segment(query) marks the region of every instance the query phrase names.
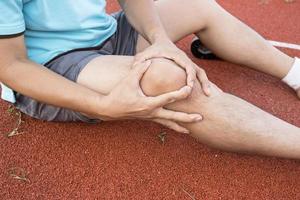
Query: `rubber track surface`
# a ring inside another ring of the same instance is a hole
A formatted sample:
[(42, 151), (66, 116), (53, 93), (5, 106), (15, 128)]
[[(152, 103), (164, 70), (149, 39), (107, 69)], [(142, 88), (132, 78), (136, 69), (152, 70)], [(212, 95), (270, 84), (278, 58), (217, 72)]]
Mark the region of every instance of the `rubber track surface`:
[[(15, 119), (7, 113), (8, 103), (0, 101), (0, 199), (6, 200), (27, 199), (168, 199), (189, 200), (193, 195), (195, 199), (300, 199), (300, 165), (298, 161), (226, 153), (211, 149), (199, 143), (187, 136), (179, 134), (152, 123), (123, 121), (90, 125), (79, 123), (66, 124), (60, 123), (47, 123), (25, 117), (21, 130), (24, 134), (10, 138), (3, 136), (14, 128)], [(226, 91), (239, 96), (257, 105), (267, 111), (291, 123), (300, 126), (300, 102), (292, 91), (275, 79), (263, 74), (235, 65), (220, 61), (210, 62), (201, 61), (193, 58), (196, 63), (204, 67), (208, 74), (210, 79)], [(270, 0), (262, 4), (260, 0), (243, 1), (239, 0), (224, 0), (220, 2), (225, 8), (257, 30), (268, 39), (300, 44), (300, 1), (288, 4), (281, 0)], [(9, 170), (15, 167), (23, 168), (28, 175), (30, 183), (13, 179), (9, 174)], [(192, 57), (189, 50), (191, 36), (177, 44)], [(167, 132), (166, 142), (162, 146), (157, 135), (163, 131)], [(115, 1), (108, 1), (108, 8), (110, 12), (119, 9)], [(300, 51), (285, 50), (289, 55), (300, 56)]]

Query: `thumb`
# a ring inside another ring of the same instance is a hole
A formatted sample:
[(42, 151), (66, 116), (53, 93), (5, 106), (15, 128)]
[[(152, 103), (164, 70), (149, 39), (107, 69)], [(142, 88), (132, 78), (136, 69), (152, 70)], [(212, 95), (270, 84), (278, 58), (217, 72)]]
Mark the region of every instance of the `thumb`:
[(139, 63), (134, 65), (133, 68), (132, 72), (134, 75), (135, 79), (139, 81), (143, 76), (146, 71), (147, 71), (150, 66), (152, 62), (151, 60), (147, 60), (147, 61)]
[(139, 63), (144, 62), (148, 59), (145, 59), (144, 52), (142, 52), (134, 56), (134, 65), (138, 64)]

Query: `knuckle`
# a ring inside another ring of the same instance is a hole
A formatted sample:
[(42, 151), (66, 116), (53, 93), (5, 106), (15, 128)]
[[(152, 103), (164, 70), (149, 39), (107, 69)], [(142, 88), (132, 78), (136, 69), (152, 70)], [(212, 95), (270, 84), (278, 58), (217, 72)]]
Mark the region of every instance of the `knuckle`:
[(146, 105), (141, 104), (139, 107), (139, 110), (142, 111), (148, 111), (149, 109), (150, 108)]
[(199, 73), (204, 73), (205, 71), (201, 68), (199, 68)]
[(143, 111), (147, 113), (151, 113), (153, 109), (151, 107), (147, 106), (148, 107), (144, 107)]
[(153, 120), (155, 117), (151, 115), (148, 115), (144, 118), (148, 120)]
[(148, 109), (154, 109), (155, 107), (154, 102), (151, 100), (149, 101), (144, 102), (144, 106)]
[(172, 120), (176, 120), (177, 119), (177, 115), (173, 113), (172, 112), (169, 116), (169, 119)]
[(189, 95), (189, 93), (188, 92), (184, 92), (181, 94), (181, 98), (184, 99), (188, 97)]
[(192, 74), (193, 78), (196, 77), (197, 73), (196, 70), (192, 69), (191, 72), (191, 76)]
[(206, 74), (204, 70), (200, 70), (202, 71), (199, 71), (199, 75), (201, 78), (205, 78), (206, 76)]
[(136, 111), (141, 112), (145, 111), (146, 109), (145, 103), (141, 100), (137, 100), (137, 101), (132, 102), (132, 107), (133, 105), (136, 109)]
[(157, 53), (161, 55), (164, 51), (163, 51), (160, 49), (156, 51)]
[(173, 102), (176, 100), (176, 95), (174, 94), (175, 95), (171, 95), (167, 97), (166, 98), (164, 102), (166, 103)]
[(145, 103), (144, 107), (143, 105), (143, 108), (145, 112), (150, 112), (154, 110), (152, 109), (154, 109), (152, 105), (148, 103)]
[(172, 129), (172, 125), (168, 122), (166, 122), (162, 124), (166, 125), (165, 126), (171, 129)]

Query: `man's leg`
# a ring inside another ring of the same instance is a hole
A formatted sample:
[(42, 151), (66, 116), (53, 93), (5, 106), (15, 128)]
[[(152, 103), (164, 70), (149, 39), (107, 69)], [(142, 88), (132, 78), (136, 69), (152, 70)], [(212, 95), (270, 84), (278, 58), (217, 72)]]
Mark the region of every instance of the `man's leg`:
[[(293, 63), (294, 59), (285, 54), (274, 47), (265, 40), (256, 32), (226, 11), (213, 0), (187, 0), (182, 3), (182, 0), (160, 0), (155, 2), (162, 21), (166, 29), (169, 36), (174, 42), (190, 34), (195, 33), (205, 45), (220, 57), (231, 62), (241, 64), (272, 75), (281, 79), (287, 74)], [(138, 51), (143, 50), (148, 44), (141, 36), (137, 47)]]
[[(228, 151), (256, 153), (273, 156), (300, 159), (300, 129), (281, 120), (238, 98), (223, 92), (216, 86), (212, 85), (212, 95), (209, 97), (205, 96), (201, 91), (199, 83), (197, 83), (191, 96), (186, 100), (168, 105), (167, 107), (173, 110), (184, 111), (190, 113), (199, 113), (204, 116), (204, 120), (200, 123), (186, 124), (181, 124), (190, 130), (193, 136), (197, 138), (202, 142), (211, 146)], [(91, 61), (80, 74), (78, 78), (78, 83), (104, 94), (108, 94), (120, 80), (126, 76), (130, 70), (133, 61), (133, 57), (117, 56), (101, 56)], [(181, 88), (186, 82), (186, 75), (184, 71), (171, 61), (163, 59), (155, 59), (150, 67), (142, 79), (141, 84), (142, 88), (146, 95), (152, 96)]]

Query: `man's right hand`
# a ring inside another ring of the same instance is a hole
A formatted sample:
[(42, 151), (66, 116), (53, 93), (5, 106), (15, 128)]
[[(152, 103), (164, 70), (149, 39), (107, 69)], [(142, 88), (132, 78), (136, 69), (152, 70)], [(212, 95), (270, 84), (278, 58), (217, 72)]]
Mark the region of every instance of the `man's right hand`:
[(162, 107), (173, 102), (187, 98), (191, 93), (192, 89), (188, 86), (184, 86), (179, 90), (167, 93), (154, 97), (147, 97), (143, 92), (140, 86), (140, 80), (151, 64), (151, 60), (136, 64), (126, 78), (119, 82), (117, 86), (106, 96), (101, 98), (101, 103), (105, 110), (101, 110), (101, 114), (103, 120), (132, 119), (153, 120), (179, 132), (188, 133), (188, 130), (176, 123), (179, 122), (183, 122), (187, 123), (201, 121), (202, 119), (201, 114), (190, 114), (168, 110)]

